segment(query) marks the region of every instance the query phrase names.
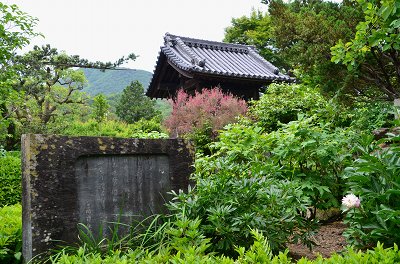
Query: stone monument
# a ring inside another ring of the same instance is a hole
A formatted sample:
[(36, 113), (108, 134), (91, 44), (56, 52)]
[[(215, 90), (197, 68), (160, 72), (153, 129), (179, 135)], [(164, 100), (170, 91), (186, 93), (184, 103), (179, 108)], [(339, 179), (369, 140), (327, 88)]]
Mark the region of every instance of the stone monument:
[(116, 221), (127, 224), (136, 219), (165, 211), (164, 203), (169, 199), (168, 192), (172, 190), (187, 190), (193, 159), (192, 148), (182, 139), (128, 139), (101, 137), (72, 137), (49, 135), (36, 135), (30, 134), (22, 136), (23, 170), (23, 252), (24, 260), (28, 261), (34, 257), (40, 258), (40, 254), (45, 253), (59, 244), (75, 243), (78, 238), (78, 231), (77, 226), (80, 222), (86, 226), (96, 235), (100, 227)]

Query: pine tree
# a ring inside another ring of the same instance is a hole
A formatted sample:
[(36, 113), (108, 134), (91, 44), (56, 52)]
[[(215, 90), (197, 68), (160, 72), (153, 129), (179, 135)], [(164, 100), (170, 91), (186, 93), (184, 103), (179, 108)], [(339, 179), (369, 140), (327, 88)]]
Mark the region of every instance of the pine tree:
[(119, 118), (124, 121), (128, 123), (133, 123), (142, 119), (150, 119), (155, 116), (160, 114), (155, 108), (155, 103), (156, 102), (145, 96), (144, 91), (142, 84), (138, 81), (134, 81), (128, 86), (124, 89), (120, 100), (116, 107), (116, 113)]

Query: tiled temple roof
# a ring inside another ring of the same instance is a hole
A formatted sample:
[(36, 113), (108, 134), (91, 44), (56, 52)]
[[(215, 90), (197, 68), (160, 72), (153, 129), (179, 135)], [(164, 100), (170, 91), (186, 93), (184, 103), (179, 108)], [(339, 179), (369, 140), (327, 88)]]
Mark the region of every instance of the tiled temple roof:
[(279, 73), (279, 69), (263, 58), (259, 55), (254, 46), (226, 43), (196, 39), (172, 35), (167, 33), (164, 38), (164, 46), (161, 47), (161, 52), (164, 53), (168, 60), (178, 68), (191, 73), (202, 73), (216, 75), (235, 77), (239, 77), (255, 79), (263, 79), (271, 81), (294, 81), (289, 76)]

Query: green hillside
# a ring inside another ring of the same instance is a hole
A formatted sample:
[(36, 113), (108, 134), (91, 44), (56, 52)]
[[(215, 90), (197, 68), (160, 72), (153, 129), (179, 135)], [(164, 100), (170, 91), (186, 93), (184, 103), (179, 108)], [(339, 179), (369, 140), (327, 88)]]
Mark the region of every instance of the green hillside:
[(123, 89), (130, 84), (130, 82), (137, 80), (142, 83), (142, 84), (146, 91), (152, 76), (152, 73), (144, 70), (130, 69), (108, 70), (104, 72), (96, 69), (82, 69), (88, 81), (88, 85), (84, 87), (83, 91), (91, 95), (95, 95), (101, 93), (108, 95), (122, 92)]

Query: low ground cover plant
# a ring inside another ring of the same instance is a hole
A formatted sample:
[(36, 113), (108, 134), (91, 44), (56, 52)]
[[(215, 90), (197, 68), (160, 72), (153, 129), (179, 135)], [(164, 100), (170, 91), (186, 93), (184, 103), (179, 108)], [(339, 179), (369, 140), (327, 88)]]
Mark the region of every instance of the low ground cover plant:
[(238, 257), (234, 258), (223, 256), (218, 256), (213, 253), (206, 253), (205, 250), (208, 246), (207, 241), (201, 238), (201, 244), (194, 246), (187, 246), (183, 248), (173, 245), (167, 246), (157, 251), (144, 251), (139, 249), (133, 250), (123, 253), (117, 250), (108, 255), (103, 257), (99, 254), (88, 252), (85, 247), (80, 247), (76, 254), (69, 254), (63, 251), (51, 257), (49, 262), (56, 264), (102, 263), (107, 264), (122, 263), (126, 264), (135, 263), (184, 263), (247, 264), (254, 263), (277, 264), (290, 264), (294, 263), (301, 264), (337, 264), (360, 263), (400, 263), (400, 252), (397, 245), (386, 248), (380, 243), (373, 249), (365, 252), (357, 251), (352, 248), (348, 248), (341, 254), (334, 254), (329, 258), (318, 257), (314, 260), (303, 258), (297, 261), (292, 260), (288, 255), (288, 251), (282, 252), (274, 256), (269, 248), (268, 241), (261, 234), (256, 231), (252, 231), (255, 242), (247, 251), (243, 248), (237, 247)]

